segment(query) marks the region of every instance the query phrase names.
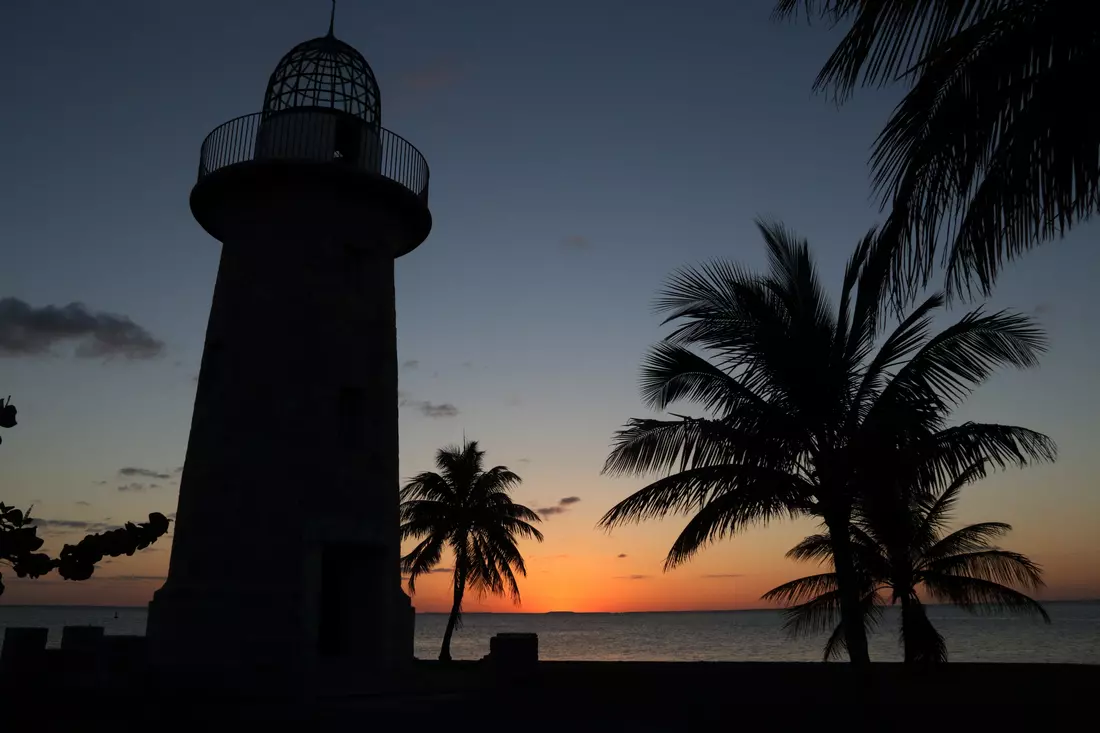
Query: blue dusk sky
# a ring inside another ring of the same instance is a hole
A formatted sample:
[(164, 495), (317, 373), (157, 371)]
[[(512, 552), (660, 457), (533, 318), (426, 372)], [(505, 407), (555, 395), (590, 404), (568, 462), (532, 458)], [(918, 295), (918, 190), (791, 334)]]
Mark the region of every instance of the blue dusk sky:
[[(539, 509), (579, 496), (545, 521), (546, 543), (523, 547), (530, 560), (523, 610), (617, 610), (758, 606), (760, 593), (802, 571), (781, 556), (811, 525), (793, 522), (755, 530), (709, 549), (690, 565), (664, 575), (660, 563), (682, 519), (605, 533), (593, 528), (601, 513), (642, 483), (599, 475), (613, 433), (627, 418), (646, 415), (637, 393), (638, 366), (646, 348), (665, 333), (651, 308), (655, 292), (675, 268), (724, 257), (758, 268), (766, 263), (754, 217), (777, 217), (809, 239), (827, 283), (835, 286), (856, 239), (883, 218), (868, 182), (868, 150), (901, 90), (865, 90), (841, 109), (810, 90), (814, 76), (840, 34), (824, 26), (772, 22), (771, 1), (658, 3), (562, 0), (554, 3), (422, 0), (342, 0), (337, 14), (336, 35), (364, 52), (382, 87), (383, 124), (418, 146), (431, 165), (432, 235), (397, 264), (402, 476), (430, 468), (435, 449), (469, 436), (524, 478), (517, 499)], [(94, 529), (174, 510), (220, 246), (194, 222), (187, 204), (204, 135), (227, 119), (260, 110), (266, 80), (283, 52), (326, 29), (330, 4), (324, 0), (17, 1), (6, 4), (0, 29), (2, 194), (0, 198), (0, 295), (40, 309), (80, 302), (93, 314), (66, 339), (42, 332), (31, 349), (0, 351), (0, 388), (20, 409), (20, 425), (0, 445), (0, 500), (34, 506), (52, 548)], [(1052, 345), (1040, 369), (995, 377), (958, 416), (1023, 425), (1049, 433), (1061, 447), (1058, 464), (998, 475), (966, 490), (959, 520), (1003, 520), (1016, 526), (1005, 546), (1031, 554), (1048, 569), (1048, 599), (1100, 596), (1100, 504), (1094, 453), (1100, 410), (1100, 333), (1095, 316), (1100, 258), (1096, 226), (1082, 226), (1067, 238), (1021, 258), (1002, 277), (991, 305), (1034, 313), (1048, 330)], [(4, 603), (145, 603), (166, 574), (169, 539), (150, 552), (105, 563), (85, 585), (52, 579), (10, 584)], [(444, 578), (420, 586), (416, 606), (435, 611), (447, 604)], [(95, 334), (129, 349), (90, 349)]]

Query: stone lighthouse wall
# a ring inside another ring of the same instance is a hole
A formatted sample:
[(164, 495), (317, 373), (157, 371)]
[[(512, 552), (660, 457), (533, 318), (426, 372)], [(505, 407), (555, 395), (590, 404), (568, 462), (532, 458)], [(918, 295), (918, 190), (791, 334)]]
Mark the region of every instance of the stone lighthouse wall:
[(409, 600), (399, 591), (397, 362), (392, 248), (384, 212), (315, 185), (259, 186), (236, 204), (228, 221), (207, 332), (181, 488), (168, 580), (151, 603), (148, 633), (153, 662), (175, 671), (192, 670), (209, 686), (280, 688), (324, 684), (325, 675), (356, 685), (349, 675), (383, 675), (410, 657)]

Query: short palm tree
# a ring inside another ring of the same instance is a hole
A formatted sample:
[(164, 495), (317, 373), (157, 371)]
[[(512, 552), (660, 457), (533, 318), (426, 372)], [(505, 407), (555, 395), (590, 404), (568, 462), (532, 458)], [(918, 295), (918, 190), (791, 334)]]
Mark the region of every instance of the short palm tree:
[[(917, 591), (922, 589), (933, 600), (950, 603), (974, 613), (1007, 611), (1038, 615), (1049, 623), (1049, 616), (1039, 603), (1011, 586), (1035, 589), (1042, 587), (1041, 569), (1026, 556), (992, 546), (990, 542), (1012, 530), (1010, 525), (997, 522), (983, 522), (947, 532), (948, 519), (964, 485), (985, 475), (984, 462), (977, 462), (939, 489), (895, 495), (905, 506), (895, 506), (894, 496), (867, 511), (851, 529), (853, 553), (862, 582), (861, 601), (868, 629), (880, 620), (881, 607), (886, 601), (901, 605), (900, 635), (906, 664), (947, 662), (946, 642), (929, 620)], [(788, 605), (785, 627), (794, 636), (833, 630), (824, 649), (825, 660), (841, 656), (846, 641), (840, 625), (836, 573), (821, 573), (786, 583), (764, 594), (763, 599)], [(827, 533), (809, 536), (787, 553), (788, 558), (831, 562), (831, 540)]]
[(603, 471), (612, 474), (666, 474), (612, 507), (600, 521), (605, 528), (676, 514), (692, 516), (666, 556), (666, 569), (682, 564), (710, 542), (753, 525), (788, 516), (809, 515), (821, 518), (829, 528), (848, 652), (854, 663), (869, 662), (849, 528), (857, 501), (897, 468), (891, 453), (919, 438), (939, 446), (935, 459), (921, 464), (923, 472), (955, 471), (985, 458), (998, 465), (1053, 455), (1046, 437), (1019, 427), (980, 423), (946, 424), (951, 410), (999, 366), (1031, 367), (1044, 347), (1044, 336), (1025, 315), (974, 310), (935, 336), (930, 332), (932, 316), (945, 302), (939, 293), (928, 298), (887, 334), (881, 316), (891, 294), (888, 288), (891, 248), (871, 232), (860, 242), (846, 268), (838, 307), (833, 308), (817, 275), (807, 244), (777, 223), (758, 225), (770, 257), (770, 271), (757, 276), (733, 264), (718, 263), (677, 273), (658, 300), (658, 308), (678, 327), (649, 353), (640, 381), (644, 401), (660, 411), (677, 401), (694, 402), (710, 416), (672, 415), (673, 419), (634, 419), (618, 432)]
[(440, 561), (445, 547), (454, 555), (453, 602), (441, 648), (440, 661), (450, 661), (450, 643), (455, 628), (460, 623), (463, 598), (468, 586), (480, 594), (510, 595), (518, 605), (521, 598), (515, 574), (526, 575), (524, 560), (517, 546), (517, 539), (522, 537), (542, 541), (543, 535), (530, 523), (541, 521), (534, 511), (512, 501), (508, 491), (521, 482), (520, 477), (503, 466), (483, 469), (484, 451), (480, 450), (475, 440), (461, 446), (439, 449), (436, 458), (437, 472), (424, 472), (411, 479), (401, 490), (401, 538), (421, 540), (402, 560), (402, 572), (407, 573), (410, 592), (415, 593), (416, 578), (432, 571)]
[(833, 89), (842, 100), (858, 85), (879, 85), (901, 81), (909, 88), (876, 142), (872, 156), (873, 176), (885, 206), (892, 208), (891, 224), (906, 234), (909, 267), (896, 272), (910, 283), (927, 280), (934, 262), (937, 239), (945, 236), (949, 287), (971, 288), (976, 282), (987, 294), (1004, 260), (1062, 234), (1075, 223), (1089, 218), (1100, 207), (1100, 120), (1092, 108), (1080, 105), (1080, 93), (1092, 85), (1100, 59), (1100, 40), (1089, 3), (1048, 0), (778, 0), (776, 15), (793, 16), (801, 9), (834, 22), (851, 21), (850, 28), (819, 73), (815, 87)]

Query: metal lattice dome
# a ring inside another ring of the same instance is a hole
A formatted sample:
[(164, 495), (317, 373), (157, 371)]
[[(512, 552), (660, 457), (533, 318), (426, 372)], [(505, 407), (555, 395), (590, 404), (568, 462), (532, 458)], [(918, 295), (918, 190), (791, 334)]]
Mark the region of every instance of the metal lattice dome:
[(381, 126), (380, 92), (373, 72), (362, 55), (353, 47), (334, 37), (331, 32), (327, 35), (298, 44), (282, 58), (270, 78), (265, 95), (263, 111), (269, 113), (295, 108), (319, 107), (338, 110), (351, 114), (374, 126)]

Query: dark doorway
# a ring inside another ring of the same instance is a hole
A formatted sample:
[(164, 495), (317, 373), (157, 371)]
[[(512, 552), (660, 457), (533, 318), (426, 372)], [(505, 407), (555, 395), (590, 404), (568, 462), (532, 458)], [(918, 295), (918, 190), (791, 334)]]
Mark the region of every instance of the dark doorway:
[(318, 637), (318, 652), (325, 657), (371, 654), (376, 651), (379, 641), (386, 633), (386, 629), (380, 627), (385, 623), (385, 566), (383, 548), (369, 543), (343, 542), (323, 544), (321, 560), (321, 589)]
[(335, 133), (334, 158), (353, 164), (358, 162), (360, 157), (363, 125), (358, 119), (341, 119), (337, 120)]

